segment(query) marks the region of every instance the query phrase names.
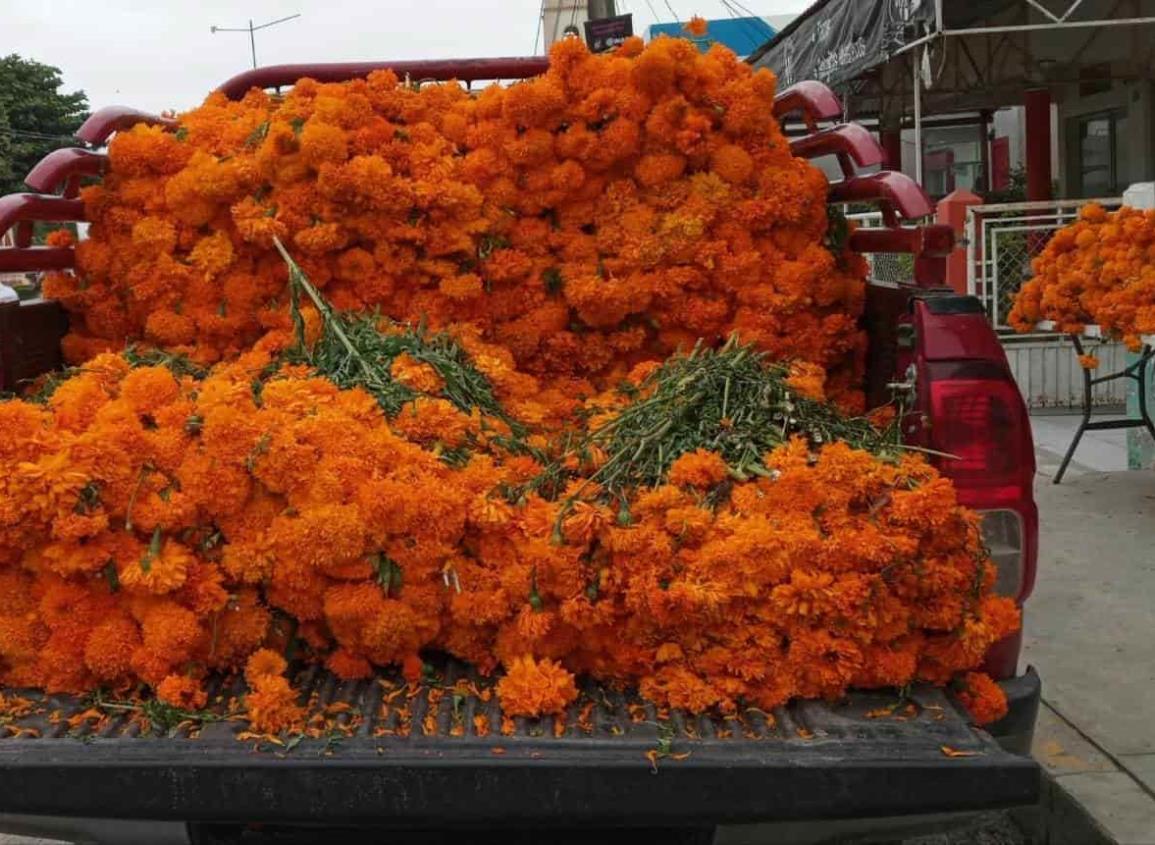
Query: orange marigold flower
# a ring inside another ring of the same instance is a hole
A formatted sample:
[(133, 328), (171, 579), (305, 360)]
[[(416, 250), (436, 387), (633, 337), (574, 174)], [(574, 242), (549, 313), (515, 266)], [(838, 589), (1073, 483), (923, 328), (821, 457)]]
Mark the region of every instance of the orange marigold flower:
[(702, 449), (686, 453), (677, 458), (671, 466), (668, 475), (670, 483), (678, 486), (708, 489), (718, 484), (728, 476), (728, 468), (722, 457), (716, 453)]
[(254, 731), (272, 734), (303, 728), (306, 712), (297, 702), (297, 695), (286, 679), (278, 675), (265, 674), (250, 683), (252, 690), (244, 697), (250, 724)]
[(573, 675), (559, 664), (549, 659), (536, 660), (532, 657), (527, 656), (515, 659), (497, 685), (497, 691), (504, 714), (511, 716), (537, 716), (563, 713), (566, 706), (576, 699), (578, 694)]
[(805, 361), (795, 361), (790, 364), (789, 372), (786, 383), (802, 397), (818, 401), (825, 401), (825, 387), (826, 373), (823, 367)]
[(1002, 688), (985, 673), (977, 672), (968, 672), (960, 680), (957, 696), (976, 725), (984, 725), (997, 721), (1008, 713), (1008, 701)]
[(344, 649), (339, 649), (330, 654), (326, 661), (326, 665), (335, 675), (344, 680), (357, 680), (371, 677), (373, 673), (373, 666), (364, 656), (358, 655)]
[(390, 373), (395, 380), (416, 391), (431, 394), (441, 393), (445, 386), (445, 382), (435, 369), (429, 363), (415, 359), (408, 352), (403, 352), (394, 359), (390, 368)]
[(1101, 365), (1098, 356), (1087, 354), (1077, 356), (1080, 365), (1083, 369), (1092, 370), (1096, 369)]
[(688, 34), (696, 38), (700, 38), (706, 35), (708, 31), (708, 22), (703, 18), (697, 15), (693, 15), (683, 28)]
[(269, 676), (280, 676), (287, 670), (287, 662), (283, 656), (267, 647), (256, 651), (247, 659), (245, 666), (245, 679), (253, 687), (260, 679)]
[(52, 247), (72, 247), (76, 242), (76, 238), (74, 234), (70, 229), (64, 228), (58, 228), (48, 233), (45, 239), (46, 245)]
[(200, 682), (193, 678), (181, 675), (172, 674), (165, 677), (156, 688), (157, 698), (162, 702), (182, 710), (195, 711), (203, 709), (207, 703), (208, 697)]

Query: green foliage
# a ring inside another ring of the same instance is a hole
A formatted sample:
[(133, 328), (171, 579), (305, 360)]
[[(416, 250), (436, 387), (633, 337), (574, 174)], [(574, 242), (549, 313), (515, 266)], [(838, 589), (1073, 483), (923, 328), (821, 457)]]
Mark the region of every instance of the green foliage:
[(897, 425), (881, 431), (865, 418), (846, 417), (833, 405), (800, 397), (787, 385), (788, 366), (767, 361), (764, 355), (734, 336), (717, 350), (698, 345), (688, 354), (671, 357), (640, 385), (643, 398), (628, 405), (613, 420), (589, 434), (587, 444), (603, 447), (608, 459), (590, 479), (600, 484), (607, 497), (624, 501), (629, 490), (662, 485), (673, 462), (682, 455), (702, 448), (719, 454), (728, 464), (732, 477), (738, 480), (769, 473), (762, 461), (765, 454), (797, 435), (817, 446), (837, 440), (884, 457), (895, 457), (903, 447)]
[(45, 155), (55, 149), (76, 144), (73, 135), (88, 115), (88, 101), (83, 91), (64, 93), (60, 91), (63, 81), (58, 68), (11, 54), (0, 59), (0, 195), (27, 190), (23, 180), (31, 168)]
[[(466, 413), (476, 408), (517, 428), (499, 403), (487, 378), (473, 366), (465, 352), (453, 338), (442, 332), (432, 333), (422, 326), (395, 325), (393, 331), (382, 331), (383, 319), (374, 314), (348, 314), (334, 311), (278, 240), (276, 244), (289, 269), (293, 317), (298, 331), (298, 345), (291, 355), (311, 365), (318, 372), (342, 388), (362, 387), (374, 396), (388, 416), (393, 416), (420, 394), (392, 378), (391, 371), (392, 362), (403, 353), (432, 367), (445, 383), (441, 395)], [(302, 293), (310, 299), (321, 315), (322, 329), (320, 338), (310, 347), (304, 343), (304, 327), (298, 302)]]

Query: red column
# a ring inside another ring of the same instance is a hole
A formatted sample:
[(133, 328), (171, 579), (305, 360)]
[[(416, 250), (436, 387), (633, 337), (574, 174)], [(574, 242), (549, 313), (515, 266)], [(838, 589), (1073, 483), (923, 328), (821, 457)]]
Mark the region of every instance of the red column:
[(1051, 163), (1051, 101), (1050, 92), (1045, 89), (1035, 89), (1025, 92), (1027, 197), (1031, 201), (1051, 199), (1052, 168)]
[(938, 202), (936, 209), (936, 223), (950, 225), (954, 230), (956, 237), (956, 249), (946, 260), (945, 283), (957, 292), (965, 294), (967, 290), (967, 275), (966, 248), (963, 242), (968, 207), (982, 204), (982, 199), (973, 193), (960, 189), (951, 193)]
[(901, 129), (883, 129), (879, 134), (881, 144), (885, 153), (884, 168), (895, 171), (902, 171), (902, 156)]

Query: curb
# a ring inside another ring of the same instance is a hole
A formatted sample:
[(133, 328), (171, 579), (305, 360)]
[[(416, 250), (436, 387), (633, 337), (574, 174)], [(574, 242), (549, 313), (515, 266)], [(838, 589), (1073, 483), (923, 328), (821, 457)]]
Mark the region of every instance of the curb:
[(1115, 759), (1082, 733), (1044, 700), (1040, 708), (1032, 754), (1044, 770), (1039, 806), (1013, 811), (1016, 821), (1037, 845), (1142, 845), (1155, 842), (1155, 799), (1139, 779), (1118, 764)]

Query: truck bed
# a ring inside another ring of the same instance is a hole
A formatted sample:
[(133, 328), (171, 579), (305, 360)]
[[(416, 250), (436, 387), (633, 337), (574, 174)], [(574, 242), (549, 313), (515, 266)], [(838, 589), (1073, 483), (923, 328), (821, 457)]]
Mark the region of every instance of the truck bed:
[[(448, 812), (454, 826), (534, 824), (664, 826), (934, 813), (1030, 804), (1038, 798), (1039, 772), (1034, 761), (1002, 750), (989, 735), (970, 726), (941, 689), (919, 688), (901, 703), (894, 693), (858, 693), (839, 703), (799, 702), (765, 715), (752, 709), (727, 718), (665, 713), (629, 696), (588, 685), (563, 719), (514, 719), (504, 727), (496, 699), (451, 692), (465, 669), (449, 663), (440, 682), (407, 691), (391, 676), (345, 684), (317, 668), (305, 670), (295, 681), (315, 707), (330, 707), (347, 729), (280, 745), (256, 737), (238, 738), (246, 723), (225, 721), (179, 727), (163, 737), (142, 731), (130, 712), (112, 717), (96, 733), (67, 721), (91, 702), (71, 697), (25, 695), (36, 703), (35, 711), (0, 728), (0, 796), (0, 813), (215, 822), (384, 824), (411, 827), (445, 825)], [(240, 680), (216, 686), (222, 701), (243, 691)], [(410, 730), (398, 723), (398, 695), (408, 700)], [(445, 690), (430, 713), (430, 690)]]

